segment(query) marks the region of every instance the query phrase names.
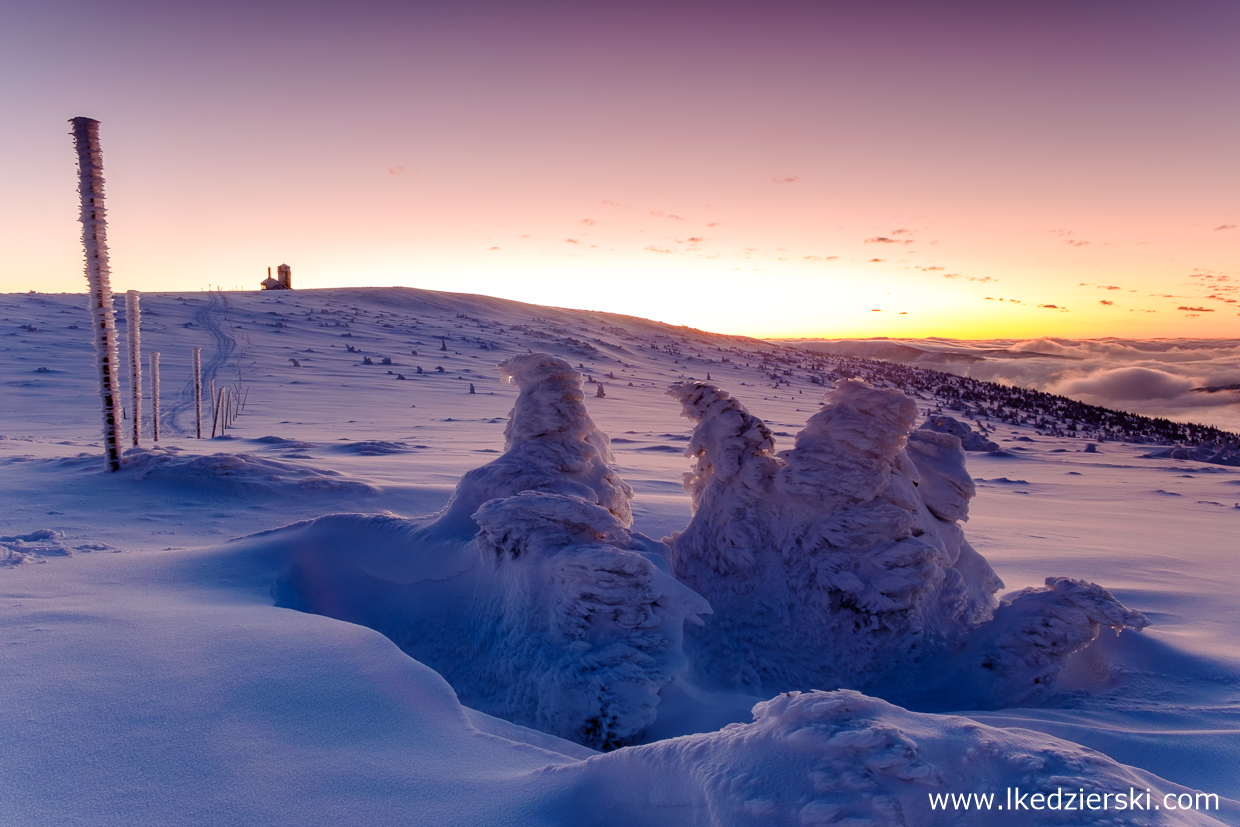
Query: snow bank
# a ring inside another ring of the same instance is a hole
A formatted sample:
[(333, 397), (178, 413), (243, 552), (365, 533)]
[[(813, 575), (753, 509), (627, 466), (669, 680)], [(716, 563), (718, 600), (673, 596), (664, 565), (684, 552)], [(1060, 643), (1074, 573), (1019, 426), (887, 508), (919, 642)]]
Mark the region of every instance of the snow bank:
[(940, 414), (931, 416), (921, 425), (920, 429), (950, 434), (960, 439), (963, 449), (967, 451), (995, 451), (1000, 450), (1000, 446), (996, 443), (985, 438), (983, 434), (976, 432), (966, 423), (947, 415)]
[(0, 567), (19, 565), (30, 561), (44, 562), (45, 558), (73, 556), (75, 552), (115, 551), (119, 550), (104, 543), (95, 543), (71, 545), (67, 542), (64, 532), (52, 529), (40, 529), (23, 535), (0, 536)]
[[(1144, 615), (1124, 607), (1109, 591), (1093, 583), (1065, 577), (1047, 577), (1044, 588), (1028, 588), (1007, 596), (990, 621), (972, 630), (962, 649), (947, 655), (936, 694), (944, 700), (938, 708), (989, 708), (1024, 705), (1044, 700), (1053, 691), (1056, 678), (1067, 657), (1092, 642), (1105, 626), (1118, 633), (1125, 628), (1141, 629), (1149, 625)], [(959, 679), (961, 673), (970, 676), (966, 686)]]
[(408, 653), (444, 674), (466, 703), (487, 713), (601, 749), (635, 741), (655, 717), (659, 690), (686, 666), (682, 641), (683, 622), (710, 611), (706, 602), (669, 576), (663, 545), (629, 529), (631, 489), (615, 474), (607, 437), (596, 428), (584, 406), (581, 376), (562, 360), (539, 353), (509, 358), (500, 368), (521, 387), (506, 432), (506, 452), (493, 462), (464, 474), (445, 510), (424, 520), (346, 515), (324, 518), (267, 535), (261, 542), (282, 545), (292, 564), (277, 590), (280, 604), (364, 624), (387, 634)]
[(337, 471), (278, 461), (246, 453), (218, 453), (210, 455), (186, 455), (174, 447), (134, 448), (125, 452), (122, 471), (137, 480), (158, 480), (186, 484), (197, 484), (215, 488), (221, 484), (243, 489), (254, 488), (292, 487), (304, 492), (309, 491), (356, 494), (372, 494), (378, 491), (373, 485), (348, 477)]
[(1240, 467), (1240, 447), (1218, 443), (1210, 443), (1197, 446), (1177, 445), (1142, 455), (1145, 458), (1165, 458), (1196, 461), (1228, 466)]
[[(917, 408), (904, 393), (847, 380), (830, 394), (824, 407), (810, 418), (791, 450), (776, 453), (770, 430), (723, 390), (702, 382), (680, 382), (668, 389), (697, 424), (686, 454), (697, 461), (684, 482), (693, 499), (694, 515), (684, 531), (668, 539), (674, 574), (708, 599), (715, 612), (701, 631), (690, 634), (689, 650), (698, 674), (711, 682), (767, 692), (810, 687), (859, 688), (918, 707), (950, 708), (966, 699), (987, 707), (1032, 696), (1030, 681), (1046, 689), (1067, 657), (1091, 641), (1102, 625), (1141, 627), (1145, 621), (1098, 587), (1067, 580), (1018, 596), (1001, 608), (993, 595), (1003, 586), (987, 562), (966, 541), (961, 526), (975, 490), (956, 436), (913, 428)], [(984, 697), (939, 677), (964, 666), (992, 679), (973, 682), (986, 687)]]
[[(681, 737), (593, 757), (581, 763), (549, 768), (548, 774), (581, 777), (583, 792), (575, 806), (581, 823), (664, 825), (847, 825), (857, 827), (1018, 824), (1207, 825), (1224, 823), (1203, 813), (1152, 811), (1150, 805), (1187, 790), (1074, 744), (1032, 731), (991, 727), (963, 717), (914, 713), (853, 691), (789, 692), (753, 707), (754, 723), (733, 725), (716, 732)], [(989, 809), (953, 807), (937, 796), (991, 796)], [(1085, 810), (1082, 795), (1107, 795), (1108, 811)], [(1059, 797), (1041, 801), (1041, 811), (1028, 808), (1031, 794), (1055, 795)], [(1026, 809), (1014, 809), (1008, 795), (1022, 796)], [(1140, 812), (1127, 806), (1129, 796), (1139, 796)], [(1123, 794), (1125, 809), (1115, 802)]]

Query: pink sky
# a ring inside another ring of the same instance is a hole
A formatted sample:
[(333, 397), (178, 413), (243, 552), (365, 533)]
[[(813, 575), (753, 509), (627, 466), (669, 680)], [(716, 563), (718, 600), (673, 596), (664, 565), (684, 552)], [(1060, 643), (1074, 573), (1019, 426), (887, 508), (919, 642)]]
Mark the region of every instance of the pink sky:
[(197, 8), (126, 2), (0, 9), (1, 90), (0, 291), (84, 291), (69, 118), (81, 114), (101, 120), (116, 289), (254, 288), (270, 266), (288, 262), (298, 287), (398, 284), (629, 313), (714, 330), (773, 336), (1235, 336), (1240, 329), (1240, 133), (1239, 6), (1233, 3), (946, 3), (616, 4), (609, 10), (565, 4), (330, 4), (203, 4)]

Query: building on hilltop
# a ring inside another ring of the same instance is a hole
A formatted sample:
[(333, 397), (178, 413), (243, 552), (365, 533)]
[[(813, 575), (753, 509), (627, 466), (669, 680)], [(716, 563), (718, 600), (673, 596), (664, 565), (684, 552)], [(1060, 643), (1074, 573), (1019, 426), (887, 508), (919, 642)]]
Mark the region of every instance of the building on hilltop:
[(277, 277), (272, 279), (270, 266), (268, 269), (268, 277), (261, 282), (261, 289), (266, 290), (291, 290), (291, 267), (286, 264), (282, 264), (277, 267)]

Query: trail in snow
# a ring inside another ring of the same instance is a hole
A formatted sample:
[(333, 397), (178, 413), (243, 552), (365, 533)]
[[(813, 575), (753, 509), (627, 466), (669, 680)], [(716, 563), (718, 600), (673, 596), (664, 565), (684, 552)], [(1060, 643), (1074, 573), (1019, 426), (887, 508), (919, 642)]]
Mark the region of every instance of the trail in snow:
[[(236, 348), (236, 341), (219, 323), (217, 315), (221, 310), (227, 313), (227, 302), (220, 293), (209, 293), (208, 304), (194, 312), (193, 322), (209, 332), (216, 345), (212, 354), (205, 348), (202, 370), (202, 379), (204, 398), (204, 418), (214, 403), (206, 398), (210, 381), (216, 377), (222, 367), (228, 363)], [(163, 424), (167, 430), (178, 435), (186, 435), (191, 429), (180, 424), (180, 417), (194, 409), (194, 378), (190, 374), (177, 392), (177, 401), (168, 407)]]

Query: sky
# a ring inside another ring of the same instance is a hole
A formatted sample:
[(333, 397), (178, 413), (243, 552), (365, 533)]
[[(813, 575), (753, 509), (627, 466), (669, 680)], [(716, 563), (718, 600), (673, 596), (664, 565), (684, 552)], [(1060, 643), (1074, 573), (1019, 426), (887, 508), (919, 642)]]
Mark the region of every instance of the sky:
[(1063, 2), (571, 3), (75, 2), (0, 5), (0, 292), (84, 292), (75, 159), (67, 120), (82, 115), (100, 120), (115, 290), (254, 289), (276, 264), (290, 264), (295, 286), (404, 285), (631, 314), (716, 331), (775, 337), (1227, 337), (1240, 332), (1240, 4), (1233, 2)]

